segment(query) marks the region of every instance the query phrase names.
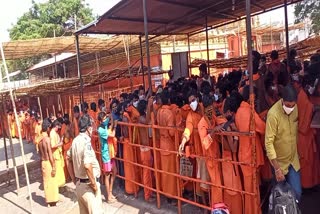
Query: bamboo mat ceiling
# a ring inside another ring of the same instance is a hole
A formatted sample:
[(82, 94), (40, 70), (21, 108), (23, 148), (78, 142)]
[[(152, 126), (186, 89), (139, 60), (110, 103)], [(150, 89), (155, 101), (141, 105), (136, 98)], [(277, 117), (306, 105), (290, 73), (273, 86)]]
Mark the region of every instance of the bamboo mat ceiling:
[[(16, 89), (15, 92), (17, 96), (22, 96), (26, 95), (31, 96), (44, 96), (52, 94), (56, 94), (66, 92), (70, 92), (74, 91), (79, 90), (80, 84), (80, 79), (76, 77), (76, 78), (59, 79), (43, 81), (43, 82)], [(130, 78), (130, 74), (128, 69), (113, 69), (113, 70), (92, 74), (85, 75), (81, 78), (83, 78), (83, 84), (84, 88), (89, 86), (93, 86), (108, 82), (114, 80), (118, 78)], [(140, 67), (132, 67), (130, 70), (132, 76), (137, 76), (142, 75), (142, 71), (141, 71)], [(152, 70), (151, 75), (162, 74), (165, 72), (164, 71)], [(7, 94), (10, 92), (8, 91), (1, 91), (0, 94)], [(145, 75), (147, 72), (147, 67), (144, 67)]]
[[(59, 54), (67, 52), (72, 53), (76, 52), (75, 36), (69, 36), (67, 37), (45, 38), (37, 39), (12, 41), (3, 43), (4, 50), (6, 59), (9, 60), (19, 59), (36, 56), (44, 54)], [(139, 48), (139, 36), (133, 35), (112, 35), (114, 36), (98, 37), (79, 36), (79, 47), (81, 53), (90, 53), (103, 51), (107, 51), (111, 53), (115, 53), (124, 52), (124, 39), (129, 42), (130, 48)], [(224, 33), (216, 35), (213, 31), (209, 31), (209, 39), (223, 37), (237, 33), (244, 34), (246, 29), (242, 25), (239, 29), (232, 24), (227, 26), (218, 28), (217, 30)], [(177, 35), (155, 36), (151, 35), (150, 38), (152, 43), (179, 41), (187, 42), (187, 36), (183, 35)], [(266, 32), (279, 32), (285, 30), (280, 26), (257, 26), (252, 29), (253, 33), (262, 34)], [(199, 42), (199, 40), (205, 40), (205, 34), (201, 33), (190, 37), (190, 42)], [(298, 29), (303, 27), (303, 23), (299, 23), (291, 26), (289, 26), (289, 30)], [(144, 39), (143, 42), (143, 48), (144, 46)]]
[[(5, 54), (6, 60), (10, 60), (21, 59), (29, 57), (38, 56), (44, 54), (76, 53), (76, 45), (74, 36), (70, 36), (66, 37), (46, 38), (37, 39), (25, 40), (19, 40), (7, 42), (3, 43), (4, 52)], [(139, 36), (133, 35), (112, 35), (114, 36), (101, 37), (97, 37), (79, 36), (79, 48), (81, 53), (91, 53), (104, 51), (112, 54), (124, 52), (124, 41), (129, 45), (129, 49), (135, 49), (140, 48)], [(173, 37), (165, 36), (159, 36), (157, 37), (150, 35), (151, 43), (159, 42), (167, 39), (169, 40), (173, 40)], [(188, 39), (184, 36), (178, 36), (174, 38), (177, 42)], [(144, 41), (142, 39), (142, 45), (145, 49)]]
[[(298, 57), (302, 59), (306, 59), (308, 58), (318, 50), (320, 49), (320, 36), (316, 36), (318, 37), (309, 38), (300, 42), (294, 44), (289, 47), (297, 49)], [(247, 57), (246, 55), (241, 57), (226, 59), (221, 59), (209, 60), (210, 67), (213, 68), (234, 68), (243, 67), (243, 68), (247, 66)], [(190, 67), (198, 67), (203, 63), (207, 63), (207, 60), (201, 59), (194, 59), (190, 65)], [(286, 49), (284, 48), (280, 50), (278, 50), (280, 59), (285, 59), (286, 57)], [(264, 55), (269, 56), (271, 52), (268, 52)], [(266, 58), (269, 59), (269, 57)]]
[[(6, 59), (9, 60), (25, 58), (45, 54), (56, 54), (65, 52), (74, 53), (76, 52), (76, 48), (75, 37), (70, 36), (68, 37), (44, 38), (40, 39), (22, 40), (12, 41), (3, 43), (4, 50)], [(112, 36), (108, 38), (98, 38), (85, 36), (81, 36), (79, 39), (79, 44), (80, 52), (84, 53), (103, 51), (108, 51), (120, 49), (124, 52), (123, 36)], [(130, 44), (134, 46), (139, 46), (139, 38), (136, 36), (128, 36), (125, 38), (130, 40)]]

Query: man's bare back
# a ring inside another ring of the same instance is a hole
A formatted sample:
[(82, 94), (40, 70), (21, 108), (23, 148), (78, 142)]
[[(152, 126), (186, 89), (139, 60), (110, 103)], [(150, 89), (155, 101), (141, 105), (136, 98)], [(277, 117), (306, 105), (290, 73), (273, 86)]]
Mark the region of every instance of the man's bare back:
[(46, 136), (40, 141), (39, 145), (39, 149), (41, 158), (42, 161), (46, 161), (49, 160), (50, 154), (51, 153), (52, 155), (50, 140), (51, 139), (47, 136)]

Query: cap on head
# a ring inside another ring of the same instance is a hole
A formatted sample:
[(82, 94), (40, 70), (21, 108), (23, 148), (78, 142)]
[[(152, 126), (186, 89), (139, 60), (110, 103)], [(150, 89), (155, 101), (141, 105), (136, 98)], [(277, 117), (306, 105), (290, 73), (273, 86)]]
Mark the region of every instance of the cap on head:
[(88, 117), (90, 116), (86, 114), (81, 117), (80, 118), (78, 123), (79, 127), (79, 131), (82, 133), (86, 131), (88, 127), (92, 126), (92, 122), (90, 117)]

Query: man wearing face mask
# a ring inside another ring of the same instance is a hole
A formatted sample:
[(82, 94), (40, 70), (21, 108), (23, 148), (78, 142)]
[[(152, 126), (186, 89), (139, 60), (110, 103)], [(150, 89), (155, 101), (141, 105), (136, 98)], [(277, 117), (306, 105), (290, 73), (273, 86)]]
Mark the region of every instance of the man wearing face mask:
[[(210, 129), (217, 128), (220, 124), (221, 119), (218, 119), (214, 114), (213, 100), (214, 98), (208, 95), (203, 95), (203, 104), (205, 109), (204, 111), (204, 115), (201, 119), (198, 125), (199, 134), (204, 151), (205, 156), (210, 157), (217, 159), (221, 158), (221, 154), (218, 141), (216, 141), (215, 136), (211, 137)], [(206, 167), (212, 183), (216, 185), (222, 185), (222, 178), (221, 165), (218, 161), (210, 159), (206, 159)], [(212, 206), (217, 203), (223, 202), (223, 193), (222, 189), (214, 186), (210, 187), (211, 193), (211, 205)]]
[[(175, 131), (173, 130), (159, 129), (160, 137), (160, 148), (163, 151), (160, 151), (161, 169), (167, 172), (176, 173), (176, 155), (168, 151), (175, 151), (175, 145), (174, 141)], [(174, 121), (174, 117), (169, 105), (169, 93), (166, 91), (161, 94), (161, 98), (162, 104), (161, 108), (158, 110), (156, 119), (159, 126), (168, 127), (175, 127)], [(177, 180), (174, 176), (162, 173), (161, 176), (161, 187), (164, 193), (168, 193), (174, 196), (178, 195), (177, 194)], [(168, 199), (168, 202), (175, 203), (172, 199)]]
[(139, 100), (139, 96), (137, 94), (133, 94), (132, 104), (136, 109), (138, 106)]
[[(132, 128), (127, 126), (121, 126), (121, 136), (120, 140), (122, 145), (123, 145), (123, 159), (133, 162), (136, 162), (137, 158), (136, 156), (136, 152), (134, 151), (134, 147), (130, 145), (132, 142)], [(127, 180), (125, 180), (125, 192), (128, 194), (134, 194), (136, 197), (138, 192), (139, 188), (136, 184), (131, 182), (132, 180), (138, 182), (137, 170), (135, 169), (139, 168), (127, 162), (123, 162), (124, 168), (124, 174), (126, 179), (127, 177)], [(125, 101), (122, 105), (120, 114), (123, 122), (130, 123), (132, 122), (130, 116), (128, 112), (128, 109), (132, 107), (129, 101)]]
[[(264, 158), (262, 144), (261, 145), (262, 137), (265, 132), (265, 123), (259, 116), (255, 110), (254, 115), (255, 132), (256, 136), (253, 142), (248, 136), (239, 136), (238, 161), (248, 163), (253, 163), (253, 158), (252, 149), (255, 144), (256, 150), (256, 166), (259, 174), (260, 167), (264, 165)], [(235, 113), (235, 124), (239, 132), (250, 132), (251, 113), (250, 98), (249, 86), (245, 86), (242, 94), (243, 100), (238, 108)], [(239, 165), (241, 169), (243, 176), (243, 187), (245, 191), (250, 192), (254, 192), (255, 185), (253, 181), (255, 169), (250, 166)], [(254, 197), (246, 194), (244, 197), (244, 205), (245, 213), (248, 214), (261, 213), (261, 210), (257, 203), (251, 203), (254, 201)], [(258, 196), (259, 203), (260, 205), (260, 199)]]
[(288, 85), (282, 89), (282, 98), (276, 103), (273, 106), (268, 112), (266, 124), (265, 144), (267, 155), (274, 169), (275, 177), (278, 182), (286, 180), (291, 185), (295, 192), (297, 200), (300, 201), (301, 193), (300, 166), (297, 148), (297, 139), (298, 123), (298, 110), (296, 105), (297, 99), (297, 95), (295, 90), (292, 85)]
[(139, 100), (145, 100), (146, 96), (145, 94), (146, 94), (143, 86), (140, 86), (139, 89), (139, 93), (138, 97), (139, 95)]
[(73, 182), (76, 186), (76, 193), (78, 200), (79, 205), (80, 213), (96, 213), (98, 214), (103, 213), (101, 193), (99, 180), (100, 174), (100, 169), (99, 164), (94, 151), (91, 145), (92, 125), (92, 121), (88, 115), (83, 115), (79, 120), (79, 125), (80, 133), (74, 140), (72, 145), (70, 149), (67, 153), (67, 162), (68, 170)]
[(195, 133), (192, 131), (197, 131), (193, 129), (196, 128), (203, 114), (203, 109), (202, 105), (199, 105), (198, 97), (197, 97), (196, 93), (192, 92), (191, 92), (188, 98), (190, 110), (187, 116), (186, 123), (186, 127), (184, 131), (181, 143), (179, 149), (180, 154), (184, 149), (186, 143), (192, 138), (192, 142), (189, 143), (193, 146), (196, 154), (198, 155), (202, 155), (202, 151), (200, 139), (197, 138), (198, 134), (199, 133)]
[[(126, 110), (129, 115), (132, 124), (133, 123), (138, 123), (140, 115), (138, 110), (137, 109), (139, 101), (139, 96), (136, 94), (138, 93), (133, 93), (132, 96), (132, 105), (128, 106), (126, 109)], [(139, 140), (138, 129), (135, 125), (132, 129), (132, 142), (130, 143), (136, 144), (140, 142)], [(135, 157), (135, 162), (140, 163), (141, 163), (140, 153), (140, 149), (138, 147), (136, 148), (132, 148), (136, 151), (133, 152), (136, 154)], [(141, 174), (140, 169), (138, 166), (135, 171), (136, 173), (137, 181), (141, 182)]]
[[(197, 96), (195, 92), (191, 91), (188, 97), (189, 105), (191, 109), (188, 114), (187, 116), (186, 123), (186, 127), (184, 131), (179, 149), (179, 154), (181, 155), (184, 149), (187, 142), (189, 142), (189, 143), (191, 150), (191, 154), (200, 155), (198, 156), (203, 156), (203, 152), (201, 142), (197, 128), (198, 124), (201, 119), (203, 115), (203, 108), (202, 104), (200, 104)], [(197, 172), (198, 178), (201, 178), (201, 174), (204, 175), (204, 171), (206, 171), (205, 160), (200, 158), (197, 158)], [(197, 195), (204, 199), (204, 193), (201, 189), (200, 187), (200, 183), (196, 182), (196, 191)]]
[(319, 155), (315, 139), (315, 130), (310, 127), (313, 114), (313, 109), (314, 107), (306, 93), (302, 87), (302, 81), (300, 75), (293, 75), (292, 78), (293, 85), (297, 92), (298, 120), (299, 121), (298, 126), (298, 152), (300, 160), (301, 166), (301, 183), (303, 188), (311, 188), (318, 185), (319, 165), (319, 161), (318, 159)]

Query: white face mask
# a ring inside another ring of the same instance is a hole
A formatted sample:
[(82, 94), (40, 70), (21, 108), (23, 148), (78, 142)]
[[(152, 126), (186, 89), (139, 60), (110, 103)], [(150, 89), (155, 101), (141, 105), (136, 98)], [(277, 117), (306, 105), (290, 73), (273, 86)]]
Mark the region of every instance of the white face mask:
[(214, 94), (215, 101), (218, 101), (219, 97), (219, 95), (218, 94)]
[(286, 106), (283, 104), (283, 108), (286, 114), (289, 115), (292, 113), (295, 107), (290, 108)]
[(145, 99), (145, 95), (140, 95), (139, 98), (139, 100), (144, 100)]
[(190, 108), (194, 111), (196, 111), (198, 104), (197, 100), (194, 101), (190, 103)]
[(314, 92), (315, 90), (315, 87), (310, 87), (309, 86), (308, 91), (311, 96)]
[(138, 102), (140, 101), (135, 101), (134, 103), (133, 101), (133, 105), (136, 109), (138, 106)]

